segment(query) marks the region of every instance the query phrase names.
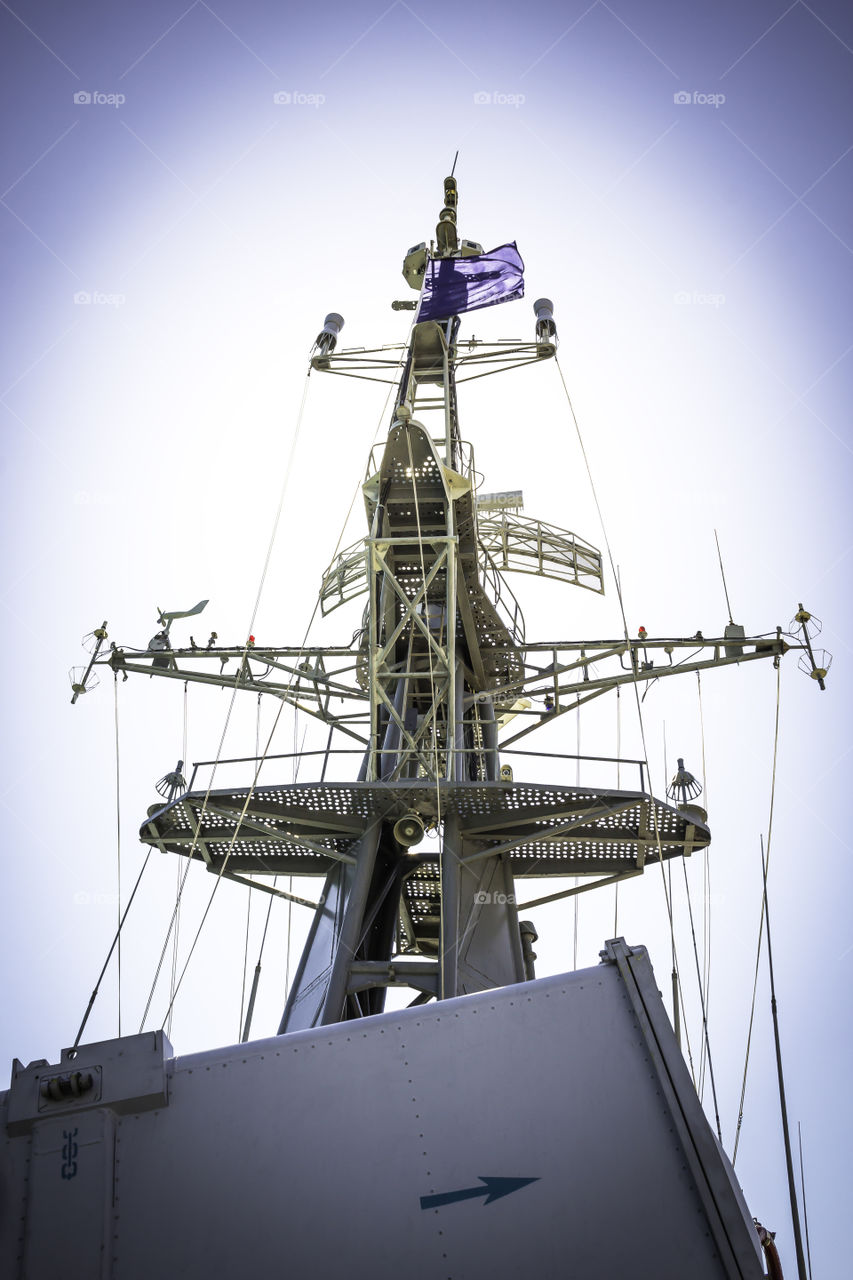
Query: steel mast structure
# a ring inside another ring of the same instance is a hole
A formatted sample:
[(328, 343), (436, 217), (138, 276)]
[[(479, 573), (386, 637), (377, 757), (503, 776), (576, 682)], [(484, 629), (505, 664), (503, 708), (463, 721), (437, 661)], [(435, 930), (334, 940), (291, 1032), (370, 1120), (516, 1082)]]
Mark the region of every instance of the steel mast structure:
[[(531, 643), (504, 574), (515, 569), (603, 593), (601, 553), (576, 535), (521, 514), (521, 494), (476, 495), (474, 453), (459, 432), (458, 383), (550, 359), (558, 346), (551, 302), (539, 299), (533, 342), (459, 341), (460, 315), (422, 321), (416, 314), (406, 345), (373, 350), (337, 351), (342, 318), (332, 312), (315, 342), (313, 370), (398, 383), (387, 441), (371, 460), (363, 490), (369, 534), (337, 557), (323, 577), (319, 603), (326, 614), (360, 594), (368, 596), (361, 631), (352, 645), (334, 648), (279, 648), (199, 646), (171, 647), (171, 620), (201, 611), (159, 615), (163, 628), (142, 652), (103, 648), (106, 626), (95, 632), (97, 647), (88, 671), (74, 681), (75, 700), (96, 666), (269, 693), (329, 725), (322, 781), (231, 790), (191, 790), (150, 811), (140, 833), (143, 842), (201, 860), (211, 872), (289, 897), (268, 883), (276, 875), (315, 876), (324, 883), (307, 943), (287, 998), (279, 1032), (311, 1028), (382, 1011), (388, 985), (410, 986), (418, 1003), (503, 986), (533, 977), (533, 925), (519, 923), (516, 882), (581, 876), (576, 886), (547, 896), (546, 901), (639, 875), (647, 864), (705, 848), (710, 838), (703, 810), (688, 804), (673, 807), (651, 797), (641, 762), (635, 791), (514, 782), (512, 766), (501, 763), (497, 731), (518, 717), (504, 750), (536, 728), (620, 685), (781, 655), (790, 647), (803, 648), (808, 670), (823, 682), (801, 617), (806, 645), (793, 645), (781, 635), (749, 638), (731, 621), (722, 636)], [(403, 275), (419, 293), (426, 274), (482, 254), (482, 246), (457, 235), (457, 183), (450, 177), (433, 245), (417, 244), (405, 257)], [(326, 781), (335, 733), (363, 756), (356, 781)], [(440, 851), (419, 851), (426, 828), (440, 832)]]
[[(201, 862), (215, 874), (313, 907), (314, 917), (276, 1036), (226, 1046), (176, 1056), (163, 1030), (80, 1044), (84, 1024), (58, 1063), (13, 1061), (11, 1087), (0, 1095), (0, 1273), (24, 1280), (53, 1280), (58, 1275), (145, 1280), (164, 1271), (192, 1280), (235, 1275), (386, 1277), (403, 1270), (413, 1280), (638, 1275), (673, 1280), (761, 1280), (773, 1238), (752, 1220), (730, 1165), (702, 1110), (644, 948), (608, 940), (597, 967), (533, 980), (534, 926), (519, 920), (518, 884), (560, 880), (528, 906), (641, 874), (647, 865), (704, 848), (710, 839), (695, 780), (680, 761), (667, 804), (652, 797), (641, 761), (636, 791), (515, 781), (509, 760), (523, 736), (618, 686), (799, 651), (801, 667), (822, 685), (828, 662), (811, 644), (816, 622), (800, 604), (794, 623), (802, 639), (747, 636), (730, 620), (722, 636), (530, 642), (504, 574), (515, 569), (601, 592), (601, 555), (576, 535), (522, 515), (520, 494), (477, 495), (473, 452), (460, 433), (456, 388), (463, 380), (554, 357), (557, 337), (550, 302), (539, 299), (531, 343), (460, 341), (459, 305), (436, 317), (423, 312), (429, 284), (493, 267), (496, 257), (456, 234), (456, 183), (450, 178), (434, 244), (409, 250), (403, 273), (422, 299), (406, 344), (369, 351), (337, 351), (342, 318), (330, 314), (312, 352), (313, 370), (386, 380), (397, 388), (387, 441), (370, 464), (363, 491), (369, 532), (330, 565), (319, 593), (323, 613), (366, 595), (362, 626), (350, 644), (336, 647), (221, 645), (173, 645), (172, 625), (203, 610), (158, 611), (160, 629), (144, 650), (117, 647), (99, 625), (88, 666), (72, 672), (73, 702), (95, 683), (97, 668), (266, 693), (328, 727), (318, 780), (260, 785), (261, 767), (276, 768), (276, 756), (253, 757), (254, 785), (235, 789), (185, 785), (182, 762), (162, 779), (140, 834), (145, 844)], [(280, 875), (313, 876), (323, 887), (314, 903), (278, 888)], [(410, 1008), (383, 1010), (389, 985), (413, 990)]]

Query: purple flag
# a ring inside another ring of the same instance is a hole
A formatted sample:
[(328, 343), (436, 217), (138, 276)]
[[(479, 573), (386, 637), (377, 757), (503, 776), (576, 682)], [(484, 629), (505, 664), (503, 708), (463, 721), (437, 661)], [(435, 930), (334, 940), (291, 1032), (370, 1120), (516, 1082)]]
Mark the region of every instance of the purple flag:
[(427, 266), (416, 322), (445, 319), (458, 314), (521, 298), (524, 294), (523, 270), (524, 266), (514, 241), (486, 253), (465, 258), (429, 259)]

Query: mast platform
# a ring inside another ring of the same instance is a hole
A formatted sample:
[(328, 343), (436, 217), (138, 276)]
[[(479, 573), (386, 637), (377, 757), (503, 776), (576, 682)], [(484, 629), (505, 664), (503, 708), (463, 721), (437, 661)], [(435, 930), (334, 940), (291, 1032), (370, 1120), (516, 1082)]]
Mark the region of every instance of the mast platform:
[(482, 782), (466, 783), (401, 780), (393, 782), (310, 783), (188, 793), (151, 813), (139, 832), (143, 843), (203, 861), (214, 875), (265, 877), (280, 875), (327, 877), (343, 864), (355, 865), (370, 829), (381, 827), (400, 890), (400, 930), (407, 952), (436, 953), (441, 894), (439, 849), (424, 852), (402, 848), (393, 837), (393, 824), (415, 812), (427, 826), (454, 815), (455, 854), (462, 868), (481, 869), (487, 861), (498, 858), (507, 865), (509, 892), (514, 880), (560, 877), (627, 877), (660, 859), (685, 856), (710, 844), (710, 831), (697, 814), (676, 809), (641, 792), (525, 783)]

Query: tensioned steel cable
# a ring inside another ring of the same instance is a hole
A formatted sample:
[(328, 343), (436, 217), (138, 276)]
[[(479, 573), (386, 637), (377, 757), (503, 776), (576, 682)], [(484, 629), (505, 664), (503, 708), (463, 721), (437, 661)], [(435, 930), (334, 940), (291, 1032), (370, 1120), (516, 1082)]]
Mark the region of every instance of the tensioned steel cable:
[[(581, 728), (581, 720), (580, 716), (581, 708), (580, 701), (576, 706), (576, 776), (575, 781), (576, 787), (580, 789)], [(573, 970), (577, 971), (578, 951), (579, 905), (579, 894), (574, 894), (573, 927)], [(577, 888), (579, 884), (579, 877), (575, 875), (573, 887)]]
[[(277, 726), (285, 705), (287, 692), (291, 689), (296, 677), (295, 672), (291, 677), (285, 690), (285, 694), (280, 696), (280, 704), (260, 760), (230, 841), (223, 861), (217, 873), (217, 877), (174, 991), (169, 1003), (166, 1016), (168, 1017), (183, 981), (192, 957), (210, 910), (256, 787), (259, 775), (268, 754)], [(289, 457), (281, 494), (256, 601), (249, 628), (251, 635), (272, 552), (272, 548), (277, 531), (304, 410), (308, 381), (311, 369), (309, 365), (295, 434)], [(216, 758), (218, 763), (237, 688), (237, 681), (249, 648), (247, 641), (235, 681), (225, 727)], [(216, 767), (215, 763), (199, 820), (199, 826), (194, 838), (188, 859), (187, 872), (191, 863), (192, 849), (196, 844), (211, 790)], [(337, 541), (333, 557), (338, 553), (349, 518), (360, 490), (360, 485), (356, 489)], [(300, 653), (305, 649), (310, 631), (315, 621), (320, 602), (318, 597), (311, 614), (300, 648)], [(387, 394), (381, 417), (375, 431), (371, 447), (375, 444), (394, 386), (393, 382)], [(406, 341), (402, 346), (397, 368), (401, 366), (408, 347), (409, 338), (414, 324), (413, 319)], [(153, 991), (149, 996), (149, 1007)]]
[(702, 1056), (700, 1060), (700, 1080), (703, 1072), (703, 1062), (707, 1060), (717, 1130), (721, 1143), (722, 1137), (718, 1103), (710, 1044), (708, 1024), (706, 995), (703, 989), (702, 975), (695, 929), (691, 897), (685, 859), (681, 859), (684, 879), (689, 919), (699, 992), (703, 1031)]
[[(704, 991), (706, 1017), (709, 1013), (710, 1003), (711, 947), (712, 940), (711, 923), (710, 862), (707, 845), (703, 851), (703, 941), (702, 984)], [(702, 773), (705, 796), (705, 807), (709, 809), (708, 798), (708, 779), (706, 759), (704, 722), (701, 681), (701, 673), (697, 671), (697, 688), (700, 729)], [(701, 1102), (704, 1095), (705, 1061), (705, 1046), (704, 1039), (700, 1056), (700, 1066), (699, 1075), (700, 1081), (699, 1094)]]
[[(731, 1166), (735, 1165), (741, 1131), (752, 1037), (765, 916), (765, 890), (762, 886), (761, 907), (752, 997), (743, 1074)], [(773, 816), (775, 795), (780, 709), (781, 668), (777, 665), (777, 680), (773, 755), (770, 804), (767, 838), (767, 851), (764, 869), (764, 885), (769, 869), (771, 850)]]
[[(179, 861), (176, 866), (176, 913), (173, 940), (172, 958), (170, 980), (170, 997), (174, 995), (179, 949), (180, 923), (180, 906), (181, 872)], [(182, 753), (181, 758), (185, 764), (188, 759), (188, 681), (184, 681), (182, 740)], [(172, 1018), (171, 1011), (166, 1024), (166, 1035), (171, 1036)]]
[(806, 1190), (803, 1161), (803, 1152), (801, 1122), (798, 1120), (798, 1136), (801, 1190), (803, 1206), (803, 1215), (805, 1235), (806, 1253), (809, 1280), (812, 1280), (812, 1269), (810, 1249), (807, 1207)]
[[(245, 939), (241, 989), (241, 1001), (238, 1028), (238, 1036), (242, 1033), (244, 1022), (246, 984), (251, 918), (252, 892), (250, 887), (247, 896), (247, 906)], [(262, 695), (259, 691), (257, 695), (256, 718), (256, 729), (255, 756), (258, 757), (260, 752), (260, 720)], [(268, 906), (272, 906), (272, 897)]]
[[(698, 1091), (701, 1102), (703, 1098), (705, 1064), (708, 1066), (717, 1131), (721, 1142), (722, 1138), (718, 1104), (710, 1045), (707, 1009), (707, 998), (703, 981), (703, 973), (700, 965), (689, 881), (687, 874), (686, 859), (681, 860), (696, 972), (703, 1032), (700, 1049), (699, 1082)], [(669, 777), (666, 759), (666, 739), (664, 726), (664, 776)], [(672, 860), (668, 862), (670, 895), (672, 893), (671, 869)], [(704, 739), (703, 734), (702, 749), (703, 771), (705, 766)]]
[(122, 927), (148, 863), (147, 856), (123, 914), (121, 912), (121, 833), (119, 727), (117, 673), (114, 673), (115, 762), (116, 786), (116, 801), (118, 914), (117, 927), (105, 960), (94, 987), (72, 1046), (76, 1050), (100, 990), (100, 986), (114, 952), (118, 949), (118, 1032), (121, 1036), (121, 985), (120, 944)]
[(117, 988), (118, 1036), (121, 1037), (121, 997), (122, 977), (121, 954), (121, 818), (120, 795), (120, 748), (119, 723), (118, 673), (114, 671), (114, 717), (115, 739), (115, 776), (116, 798), (116, 853), (117, 875)]
[(150, 859), (152, 848), (149, 848), (133, 889), (131, 893), (111, 945), (109, 949), (72, 1046), (72, 1049), (76, 1049), (79, 1043), (98, 994), (100, 986), (112, 956), (118, 943), (122, 928), (125, 922)]
[[(296, 425), (286, 465), (277, 507), (246, 639), (237, 670), (213, 766), (192, 843), (187, 854), (187, 862), (174, 909), (140, 1025), (142, 1031), (151, 1005), (171, 932), (177, 915), (187, 878), (202, 827), (222, 750), (235, 703), (241, 673), (244, 669), (249, 649), (248, 637), (252, 634), (275, 542), (305, 410), (310, 374), (310, 363), (305, 378)], [(173, 991), (161, 1027), (166, 1025), (188, 964), (196, 945), (226, 865), (257, 780), (257, 774), (219, 872), (186, 961)]]
[[(622, 620), (624, 637), (630, 652), (630, 642), (620, 581), (615, 564), (601, 507), (579, 424), (559, 360), (555, 353), (554, 360), (569, 408), (588, 478), (617, 592), (617, 597)], [(640, 732), (650, 792), (649, 807), (657, 846), (662, 885), (670, 929), (673, 950), (677, 954), (672, 903), (667, 887), (657, 811), (651, 787), (651, 774), (641, 702), (636, 681), (632, 681), (634, 691)], [(691, 1075), (695, 1086), (696, 1080), (688, 1027), (684, 1027)], [(679, 966), (677, 980), (680, 1002), (684, 1006)]]
[[(239, 676), (245, 662), (249, 647), (247, 639), (241, 658), (214, 763), (199, 819), (199, 823), (187, 854), (187, 864), (177, 890), (175, 907), (170, 921), (140, 1025), (140, 1032), (144, 1026), (168, 946), (169, 940), (179, 912), (184, 889), (209, 799), (215, 774), (224, 744), (238, 686)], [(285, 494), (305, 406), (310, 370), (309, 365), (304, 388), (296, 428), (286, 469), (282, 490), (249, 628), (247, 634), (251, 634), (264, 585), (280, 518)], [(119, 921), (117, 930), (85, 1012), (73, 1046), (78, 1044), (100, 989), (100, 985), (114, 951), (120, 946), (121, 931), (149, 860), (150, 850), (146, 858), (125, 910)], [(177, 992), (186, 971), (186, 963), (180, 977), (171, 992), (166, 1016), (162, 1025), (171, 1024), (171, 1014)], [(353, 496), (334, 554), (338, 552), (345, 528), (359, 493), (359, 485)], [(375, 444), (393, 387), (393, 383), (387, 395), (384, 407), (371, 444), (371, 449)], [(300, 650), (304, 650), (310, 630), (316, 616), (319, 600), (311, 616)], [(414, 323), (413, 319), (406, 340), (402, 345), (398, 369), (402, 365)], [(244, 816), (245, 809), (237, 825), (225, 861), (229, 856)], [(265, 759), (278, 721), (277, 716), (261, 762)], [(200, 925), (190, 951), (191, 956), (201, 930)], [(250, 790), (250, 797), (257, 781), (257, 773)], [(219, 882), (219, 877), (211, 895), (211, 902)], [(294, 677), (292, 677), (285, 692), (292, 687)], [(285, 705), (283, 698), (278, 715)], [(202, 926), (207, 915), (207, 909), (202, 920)], [(183, 753), (186, 760), (186, 745)]]
[[(617, 774), (617, 790), (621, 789), (621, 689), (617, 685), (616, 692), (616, 738)], [(614, 926), (613, 935), (615, 939), (618, 935), (618, 894), (619, 884), (618, 879), (614, 885)]]
[[(256, 997), (262, 971), (262, 963), (271, 916), (272, 907), (276, 899), (270, 895), (253, 978), (245, 1021), (243, 1021), (241, 1008), (241, 1042), (245, 1043), (249, 1039), (254, 1011)], [(292, 896), (287, 897), (287, 923), (285, 943), (285, 999), (289, 994), (292, 911), (294, 900)], [(298, 709), (295, 709), (294, 722), (294, 731), (293, 784), (297, 781), (301, 761), (297, 753), (297, 741)], [(288, 876), (288, 896), (293, 894), (293, 875)], [(274, 875), (272, 889), (276, 888), (278, 875)], [(302, 748), (304, 748), (306, 729), (303, 733)], [(245, 967), (244, 969), (244, 988), (245, 986)]]

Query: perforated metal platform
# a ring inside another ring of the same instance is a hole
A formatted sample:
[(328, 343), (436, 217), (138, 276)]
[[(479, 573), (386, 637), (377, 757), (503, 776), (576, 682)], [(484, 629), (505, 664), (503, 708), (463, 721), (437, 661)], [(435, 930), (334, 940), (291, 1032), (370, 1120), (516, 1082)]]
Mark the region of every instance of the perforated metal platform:
[[(393, 783), (310, 783), (256, 788), (247, 807), (247, 789), (217, 791), (190, 793), (151, 813), (140, 831), (141, 839), (166, 851), (195, 856), (217, 870), (226, 856), (231, 870), (254, 874), (325, 875), (335, 861), (350, 859), (352, 846), (373, 822), (393, 822), (408, 812), (417, 812), (428, 825), (452, 809), (459, 816), (463, 856), (515, 841), (509, 853), (514, 877), (562, 876), (626, 870), (658, 857), (658, 839), (664, 860), (706, 846), (711, 838), (707, 826), (643, 793), (519, 783), (440, 784), (439, 788), (415, 781)], [(405, 856), (417, 862), (435, 862), (438, 853), (422, 853), (430, 841)]]
[(452, 811), (459, 816), (461, 861), (500, 850), (508, 858), (514, 879), (595, 875), (608, 877), (641, 870), (648, 861), (688, 854), (710, 843), (709, 828), (692, 817), (641, 793), (519, 783), (441, 784), (439, 788), (416, 781), (393, 783), (313, 783), (257, 788), (248, 803), (246, 789), (189, 793), (161, 809), (153, 809), (139, 834), (145, 843), (204, 861), (212, 872), (259, 876), (289, 875), (325, 877), (336, 864), (355, 861), (356, 844), (372, 824), (382, 823), (391, 848), (398, 848), (402, 881), (401, 928), (412, 949), (431, 953), (437, 944), (440, 914), (439, 852), (436, 841), (428, 839), (410, 852), (398, 847), (390, 835), (390, 826), (406, 813), (417, 812), (428, 826)]

